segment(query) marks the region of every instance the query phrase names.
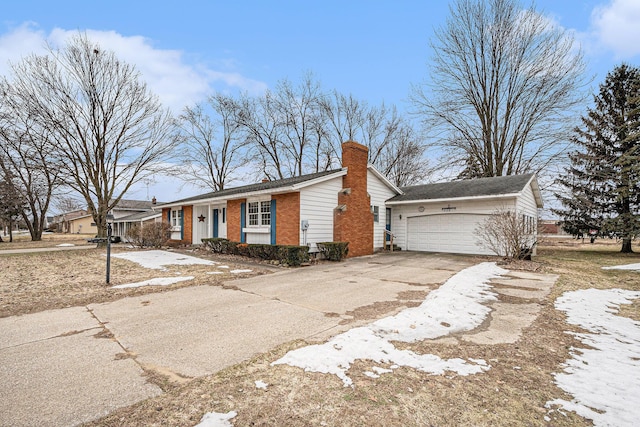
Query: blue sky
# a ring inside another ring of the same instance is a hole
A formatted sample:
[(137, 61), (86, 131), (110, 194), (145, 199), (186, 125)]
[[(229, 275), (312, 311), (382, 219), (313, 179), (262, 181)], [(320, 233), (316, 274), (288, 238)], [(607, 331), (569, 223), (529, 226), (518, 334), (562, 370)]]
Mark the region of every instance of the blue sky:
[[(257, 95), (286, 77), (296, 82), (305, 71), (312, 71), (325, 90), (334, 89), (374, 104), (394, 104), (403, 112), (411, 84), (418, 84), (427, 77), (427, 64), (431, 53), (429, 42), (436, 28), (444, 25), (449, 14), (449, 1), (366, 1), (362, 0), (309, 2), (293, 1), (207, 1), (185, 0), (179, 2), (111, 0), (107, 2), (22, 0), (4, 3), (0, 23), (0, 75), (8, 72), (7, 61), (15, 61), (32, 52), (43, 52), (44, 42), (58, 43), (79, 30), (85, 31), (105, 47), (114, 50), (125, 60), (136, 64), (153, 90), (175, 111), (202, 99), (214, 91), (245, 91)], [(623, 61), (640, 66), (640, 0), (538, 0), (535, 7), (550, 19), (575, 34), (584, 51), (589, 75), (594, 77), (593, 91), (613, 67)], [(193, 191), (183, 189), (182, 196)], [(172, 199), (173, 194), (161, 198)]]

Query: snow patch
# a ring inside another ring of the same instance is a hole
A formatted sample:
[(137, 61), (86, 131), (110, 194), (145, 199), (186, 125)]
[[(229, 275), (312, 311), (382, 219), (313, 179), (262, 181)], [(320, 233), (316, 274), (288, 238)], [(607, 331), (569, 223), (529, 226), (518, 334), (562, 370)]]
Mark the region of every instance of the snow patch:
[(570, 333), (590, 348), (571, 348), (572, 358), (563, 363), (564, 373), (554, 374), (556, 385), (575, 397), (570, 401), (558, 399), (547, 402), (546, 406), (558, 405), (592, 421), (597, 426), (635, 426), (640, 418), (640, 406), (629, 402), (640, 395), (640, 322), (635, 320), (617, 315), (621, 304), (631, 304), (632, 300), (640, 298), (640, 292), (619, 289), (599, 290), (598, 288), (566, 292), (557, 299), (555, 305), (556, 309), (565, 312), (569, 323), (586, 329), (589, 333)]
[(633, 264), (628, 264), (624, 265), (612, 266), (602, 267), (602, 269), (607, 270), (615, 270), (613, 269), (620, 270), (625, 270), (640, 271), (640, 263), (635, 263)]
[(237, 412), (231, 411), (227, 413), (222, 413), (210, 412), (205, 414), (202, 418), (199, 424), (194, 427), (233, 427), (230, 420), (237, 416)]
[(266, 390), (268, 385), (268, 384), (260, 380), (256, 380), (255, 383), (257, 389), (261, 389)]
[[(353, 386), (353, 381), (346, 373), (355, 360), (365, 359), (384, 364), (394, 364), (393, 369), (403, 365), (434, 374), (442, 374), (446, 371), (453, 371), (461, 375), (475, 374), (490, 369), (484, 360), (465, 360), (457, 358), (445, 360), (430, 354), (421, 355), (409, 350), (398, 350), (391, 341), (412, 342), (447, 335), (452, 332), (471, 330), (482, 323), (490, 311), (483, 303), (497, 299), (497, 295), (490, 291), (489, 279), (508, 273), (494, 263), (482, 263), (461, 271), (452, 277), (438, 289), (431, 292), (419, 307), (404, 310), (396, 315), (384, 318), (364, 327), (355, 328), (336, 336), (324, 344), (307, 346), (287, 353), (284, 357), (272, 363), (272, 365), (285, 364), (302, 368), (306, 371), (334, 374), (340, 378), (345, 386)], [(365, 374), (373, 378), (388, 371), (381, 369)]]
[(165, 266), (170, 265), (216, 265), (214, 261), (207, 260), (187, 255), (160, 250), (149, 250), (151, 251), (127, 252), (110, 255), (113, 257), (124, 259), (137, 263), (143, 267), (151, 269), (155, 269), (166, 270)]
[(235, 274), (248, 273), (253, 271), (249, 269), (233, 269), (235, 270), (230, 270), (230, 273)]
[(183, 277), (155, 278), (139, 282), (132, 283), (113, 286), (111, 288), (117, 289), (130, 288), (134, 288), (146, 286), (167, 286), (176, 283), (180, 282), (194, 279), (194, 276), (185, 276)]
[(76, 244), (67, 243), (64, 243), (56, 245), (56, 247), (74, 247), (75, 245)]

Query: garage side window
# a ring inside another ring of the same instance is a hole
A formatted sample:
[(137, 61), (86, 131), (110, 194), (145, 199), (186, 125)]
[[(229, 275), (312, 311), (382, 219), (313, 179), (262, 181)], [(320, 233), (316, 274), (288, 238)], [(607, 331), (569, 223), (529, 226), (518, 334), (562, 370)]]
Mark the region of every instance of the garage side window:
[(371, 206), (371, 211), (374, 217), (374, 222), (377, 223), (379, 222), (379, 206)]
[(533, 216), (523, 214), (522, 217), (522, 222), (523, 230), (525, 234), (531, 234), (535, 233), (536, 230), (535, 219)]

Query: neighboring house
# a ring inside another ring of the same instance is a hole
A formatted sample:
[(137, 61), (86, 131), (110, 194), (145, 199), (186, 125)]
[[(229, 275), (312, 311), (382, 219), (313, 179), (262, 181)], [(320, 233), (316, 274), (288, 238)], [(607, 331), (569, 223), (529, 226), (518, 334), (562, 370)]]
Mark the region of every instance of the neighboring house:
[[(153, 207), (156, 205), (155, 198), (150, 201), (129, 200), (123, 199), (112, 209), (113, 220), (111, 221), (113, 225), (113, 235), (124, 237), (127, 229), (134, 223), (141, 223), (161, 217), (159, 213), (153, 211)], [(98, 231), (90, 211), (86, 210), (77, 210), (56, 216), (56, 222), (61, 224), (60, 231), (65, 233), (80, 234), (78, 233), (96, 235)], [(143, 214), (140, 218), (132, 215)]]
[(394, 235), (394, 244), (405, 250), (482, 254), (492, 253), (473, 235), (473, 231), (486, 217), (500, 208), (510, 208), (524, 216), (534, 231), (537, 218), (537, 209), (542, 203), (535, 175), (512, 176), (416, 186), (399, 189), (367, 162), (368, 150), (365, 146), (349, 141), (342, 145), (342, 168), (335, 170), (232, 188), (175, 201), (161, 205), (163, 219), (172, 225), (172, 241), (188, 244), (198, 244), (206, 237), (222, 237), (234, 241), (249, 243), (294, 245), (309, 245), (311, 252), (317, 251), (316, 243), (328, 241), (349, 241), (349, 256), (367, 255), (384, 246), (386, 229)]
[(113, 218), (112, 222), (112, 235), (121, 237), (125, 241), (127, 233), (134, 225), (142, 226), (149, 223), (158, 222), (162, 222), (161, 213), (153, 210), (157, 203), (155, 197), (150, 201), (121, 200), (118, 204), (112, 211)]
[(157, 211), (147, 210), (149, 211), (138, 212), (112, 220), (112, 236), (119, 236), (126, 241), (126, 237), (128, 232), (132, 227), (137, 226), (141, 227), (147, 224), (158, 222), (162, 222), (162, 213)]
[[(54, 216), (54, 221), (58, 226), (58, 231), (62, 233), (71, 233), (75, 234), (82, 233), (91, 233), (91, 225), (93, 221), (87, 210), (78, 209), (73, 211), (67, 212)], [(94, 230), (97, 231), (97, 229), (93, 223)]]
[(68, 225), (63, 232), (67, 233), (76, 234), (97, 234), (97, 227), (90, 212), (79, 216), (77, 216), (67, 220)]

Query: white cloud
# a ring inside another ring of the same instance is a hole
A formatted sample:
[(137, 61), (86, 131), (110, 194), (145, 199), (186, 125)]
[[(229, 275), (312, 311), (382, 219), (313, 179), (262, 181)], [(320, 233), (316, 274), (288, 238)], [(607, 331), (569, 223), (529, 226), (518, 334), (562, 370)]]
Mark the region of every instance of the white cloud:
[(612, 0), (608, 4), (594, 8), (591, 15), (591, 21), (595, 36), (601, 45), (612, 50), (621, 59), (628, 59), (640, 54), (640, 43), (637, 42), (640, 38), (640, 2), (637, 0)]
[[(106, 49), (112, 50), (123, 60), (136, 66), (153, 92), (158, 95), (163, 103), (174, 111), (179, 111), (185, 106), (201, 100), (215, 90), (240, 90), (255, 94), (263, 91), (268, 87), (265, 83), (248, 78), (235, 71), (213, 70), (201, 64), (191, 64), (187, 62), (183, 51), (176, 50), (160, 49), (153, 46), (152, 41), (142, 36), (124, 36), (114, 31), (85, 30), (88, 37)], [(0, 35), (0, 74), (7, 74), (9, 70), (8, 61), (15, 62), (32, 53), (43, 54), (47, 43), (55, 47), (60, 46), (79, 31), (54, 28), (48, 35), (33, 23), (25, 23), (20, 26)]]

